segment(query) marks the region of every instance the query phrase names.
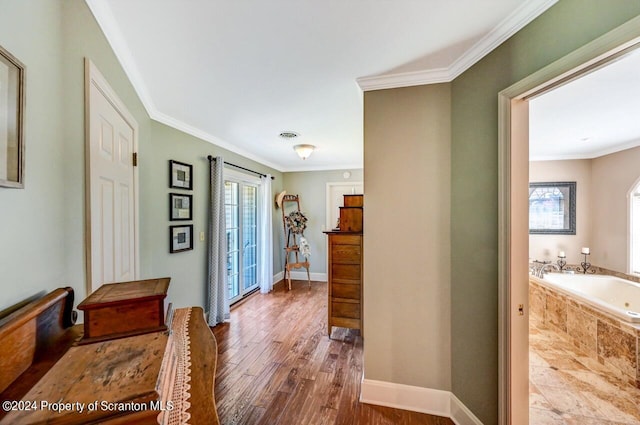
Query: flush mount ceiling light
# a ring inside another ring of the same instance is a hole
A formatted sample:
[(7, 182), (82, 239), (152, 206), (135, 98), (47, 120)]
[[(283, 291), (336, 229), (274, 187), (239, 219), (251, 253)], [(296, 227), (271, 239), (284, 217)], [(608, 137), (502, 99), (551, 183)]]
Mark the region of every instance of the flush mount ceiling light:
[(293, 148), (298, 155), (304, 160), (306, 160), (311, 154), (314, 151), (315, 147), (314, 145), (306, 144), (298, 144), (300, 145), (295, 145)]

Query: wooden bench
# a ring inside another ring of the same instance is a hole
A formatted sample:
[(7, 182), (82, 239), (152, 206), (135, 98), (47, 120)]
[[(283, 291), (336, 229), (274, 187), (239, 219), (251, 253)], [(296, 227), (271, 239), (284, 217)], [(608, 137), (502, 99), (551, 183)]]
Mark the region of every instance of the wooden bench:
[[(74, 325), (77, 314), (73, 311), (74, 293), (71, 287), (57, 289), (42, 297), (28, 303), (0, 320), (0, 400), (20, 400), (54, 365), (81, 335), (83, 328)], [(0, 419), (7, 413), (0, 409)]]

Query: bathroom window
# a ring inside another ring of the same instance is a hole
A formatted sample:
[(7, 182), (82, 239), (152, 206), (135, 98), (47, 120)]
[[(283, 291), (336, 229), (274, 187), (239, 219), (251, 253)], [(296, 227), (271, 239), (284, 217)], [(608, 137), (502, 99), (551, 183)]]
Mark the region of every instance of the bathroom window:
[(529, 184), (529, 234), (561, 234), (576, 235), (576, 182), (537, 182)]

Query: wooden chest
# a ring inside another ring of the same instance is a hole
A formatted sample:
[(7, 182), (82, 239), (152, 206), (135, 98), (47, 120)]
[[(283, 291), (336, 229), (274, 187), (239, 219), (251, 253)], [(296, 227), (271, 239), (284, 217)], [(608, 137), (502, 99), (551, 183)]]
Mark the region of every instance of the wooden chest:
[(333, 326), (343, 327), (355, 329), (362, 329), (362, 279), (363, 269), (362, 259), (363, 237), (362, 233), (341, 232), (327, 232), (329, 241), (328, 276), (328, 330), (330, 335)]
[(170, 278), (160, 278), (103, 285), (77, 306), (84, 312), (84, 336), (79, 344), (86, 344), (99, 341), (166, 330), (165, 319), (165, 299), (167, 294)]
[(362, 232), (363, 228), (363, 207), (346, 207), (340, 207), (339, 223), (339, 227), (340, 231), (347, 232)]

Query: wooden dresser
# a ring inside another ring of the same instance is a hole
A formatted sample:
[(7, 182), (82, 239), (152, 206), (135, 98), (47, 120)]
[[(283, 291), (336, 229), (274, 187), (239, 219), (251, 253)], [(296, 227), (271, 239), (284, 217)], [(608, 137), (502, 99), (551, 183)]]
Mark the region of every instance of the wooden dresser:
[[(333, 326), (362, 330), (363, 268), (362, 195), (345, 195), (345, 206), (340, 209), (340, 216), (341, 229), (325, 232), (328, 236), (328, 332), (330, 336)], [(353, 217), (358, 217), (359, 221), (354, 221)], [(348, 227), (343, 225), (349, 223)]]

